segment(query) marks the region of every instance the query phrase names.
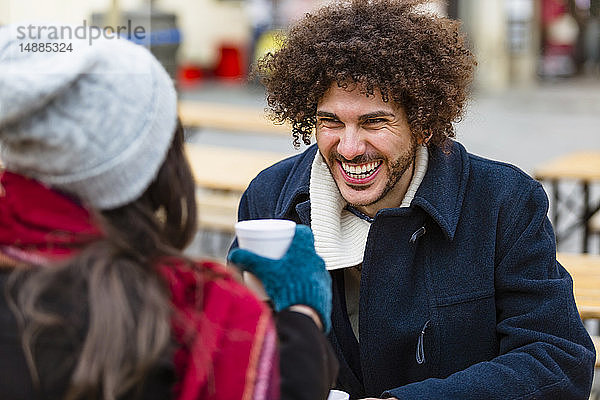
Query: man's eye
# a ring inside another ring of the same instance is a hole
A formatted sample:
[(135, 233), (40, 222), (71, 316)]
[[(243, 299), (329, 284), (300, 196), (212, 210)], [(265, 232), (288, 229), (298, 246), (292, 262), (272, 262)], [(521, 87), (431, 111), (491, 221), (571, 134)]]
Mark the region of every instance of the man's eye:
[(322, 118), (318, 121), (320, 121), (320, 123), (326, 126), (330, 126), (339, 125), (340, 123), (340, 121), (332, 118)]
[(374, 124), (378, 124), (385, 123), (386, 121), (385, 119), (381, 118), (370, 118), (372, 119), (368, 119), (364, 122), (367, 124), (373, 125)]

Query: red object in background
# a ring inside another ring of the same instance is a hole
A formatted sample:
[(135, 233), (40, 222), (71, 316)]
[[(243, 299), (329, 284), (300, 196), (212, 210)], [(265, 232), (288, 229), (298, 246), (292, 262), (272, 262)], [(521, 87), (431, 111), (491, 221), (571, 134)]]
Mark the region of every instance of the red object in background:
[(568, 12), (567, 5), (565, 0), (542, 0), (542, 22), (545, 26), (550, 23), (557, 18)]
[(183, 85), (185, 86), (198, 84), (204, 79), (205, 75), (203, 71), (199, 66), (195, 65), (183, 65), (179, 67), (177, 79), (179, 85)]
[(245, 75), (244, 58), (241, 49), (233, 45), (224, 44), (219, 47), (219, 60), (215, 70), (215, 76), (227, 79), (232, 79), (241, 78)]

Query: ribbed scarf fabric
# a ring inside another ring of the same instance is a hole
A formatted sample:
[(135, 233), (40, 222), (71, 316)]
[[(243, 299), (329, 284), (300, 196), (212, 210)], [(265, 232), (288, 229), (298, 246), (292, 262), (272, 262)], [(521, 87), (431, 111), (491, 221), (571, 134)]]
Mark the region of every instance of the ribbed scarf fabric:
[[(328, 270), (332, 270), (356, 266), (362, 263), (368, 234), (371, 224), (365, 220), (345, 209), (347, 203), (343, 198), (327, 165), (320, 152), (318, 150), (312, 163), (310, 183), (311, 225), (315, 239), (315, 247), (318, 254), (324, 259)], [(428, 157), (428, 151), (426, 146), (418, 146), (415, 161), (415, 167), (411, 181), (400, 207), (409, 207), (411, 202), (427, 171)]]
[[(177, 400), (226, 399), (265, 400), (279, 397), (279, 376), (275, 329), (269, 310), (247, 290), (243, 289), (222, 266), (211, 262), (197, 263), (193, 269), (187, 261), (175, 258), (163, 259), (159, 269), (171, 292), (171, 301), (175, 311), (172, 323), (173, 336), (179, 345), (173, 362), (179, 379), (174, 391)], [(0, 173), (0, 253), (10, 259), (40, 266), (50, 265), (55, 261), (73, 256), (79, 249), (102, 236), (89, 212), (70, 198), (23, 176), (6, 171)], [(218, 278), (210, 280), (200, 271), (208, 271)], [(194, 293), (202, 293), (200, 300)]]

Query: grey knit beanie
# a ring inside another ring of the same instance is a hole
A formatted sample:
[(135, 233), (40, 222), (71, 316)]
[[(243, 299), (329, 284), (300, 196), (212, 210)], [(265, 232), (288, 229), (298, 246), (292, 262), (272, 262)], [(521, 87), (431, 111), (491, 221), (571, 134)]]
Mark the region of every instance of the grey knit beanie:
[[(171, 79), (159, 63), (145, 48), (117, 38), (99, 38), (92, 41), (74, 38), (24, 37), (18, 26), (0, 27), (0, 158), (6, 169), (38, 180), (50, 186), (75, 195), (85, 203), (99, 209), (109, 209), (129, 203), (139, 197), (151, 183), (164, 160), (176, 127), (177, 112), (176, 95)], [(33, 43), (51, 43), (41, 52), (31, 50)], [(57, 51), (68, 48), (70, 43), (72, 51)]]

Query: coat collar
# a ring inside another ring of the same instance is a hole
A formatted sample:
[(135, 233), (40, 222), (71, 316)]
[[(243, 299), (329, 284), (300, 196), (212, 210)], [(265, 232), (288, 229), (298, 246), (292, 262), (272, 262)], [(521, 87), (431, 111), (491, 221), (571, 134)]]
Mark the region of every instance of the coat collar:
[[(440, 227), (449, 240), (453, 239), (456, 230), (469, 177), (469, 159), (468, 154), (464, 147), (458, 142), (451, 142), (446, 152), (437, 147), (431, 147), (427, 172), (419, 188), (416, 193), (411, 206), (417, 206), (424, 210)], [(282, 191), (276, 210), (276, 217), (281, 218), (290, 214), (294, 207), (302, 223), (310, 224), (310, 200), (308, 200), (311, 165), (318, 149), (316, 145), (312, 145), (304, 152), (298, 156), (283, 187)], [(394, 215), (401, 209), (396, 208), (380, 210), (376, 216)]]
[(453, 240), (460, 215), (469, 177), (470, 168), (469, 157), (465, 148), (459, 142), (452, 142), (446, 152), (437, 147), (430, 148), (430, 156), (428, 170), (419, 188), (411, 205), (420, 207), (432, 217), (441, 228), (449, 240)]
[(309, 196), (310, 176), (313, 160), (319, 148), (314, 144), (298, 156), (294, 156), (296, 160), (287, 178), (278, 201), (275, 214), (277, 218), (283, 218), (291, 213), (294, 207), (299, 215), (302, 223), (310, 225), (310, 203)]

